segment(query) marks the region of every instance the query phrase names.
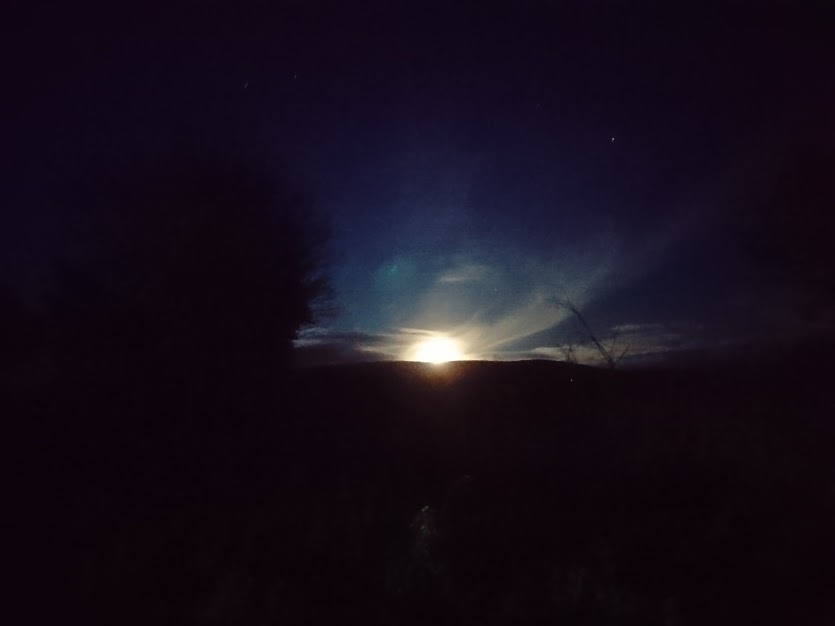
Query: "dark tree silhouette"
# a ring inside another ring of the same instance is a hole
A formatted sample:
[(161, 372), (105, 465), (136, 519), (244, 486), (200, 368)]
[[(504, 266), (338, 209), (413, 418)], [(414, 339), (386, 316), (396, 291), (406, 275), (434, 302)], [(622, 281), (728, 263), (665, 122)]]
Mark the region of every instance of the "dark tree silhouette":
[(310, 200), (288, 183), (225, 160), (201, 158), (166, 159), (164, 165), (140, 167), (76, 190), (68, 208), (82, 213), (92, 240), (82, 260), (63, 261), (57, 269), (57, 287), (49, 305), (53, 345), (65, 380), (118, 393), (121, 402), (130, 397), (132, 406), (164, 406), (168, 412), (220, 412), (263, 400), (289, 362), (293, 339), (302, 326), (312, 322), (328, 287), (323, 273), (327, 232), (312, 213)]

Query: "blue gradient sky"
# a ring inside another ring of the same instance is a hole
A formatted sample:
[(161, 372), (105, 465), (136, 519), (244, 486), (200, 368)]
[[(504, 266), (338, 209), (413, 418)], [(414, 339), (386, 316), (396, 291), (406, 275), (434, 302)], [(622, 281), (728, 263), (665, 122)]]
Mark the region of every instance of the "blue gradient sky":
[[(317, 3), (273, 3), (237, 10), (223, 4), (150, 10), (124, 17), (101, 7), (51, 16), (23, 15), (5, 51), (23, 60), (8, 76), (13, 88), (3, 190), (6, 276), (26, 291), (38, 291), (54, 252), (74, 245), (43, 198), (49, 181), (65, 180), (112, 148), (164, 146), (170, 136), (224, 136), (275, 163), (306, 187), (334, 226), (332, 277), (339, 312), (303, 333), (298, 344), (323, 361), (402, 357), (419, 338), (445, 332), (460, 339), (468, 356), (483, 358), (559, 357), (567, 342), (576, 343), (583, 359), (594, 359), (575, 323), (550, 300), (569, 297), (608, 342), (617, 335), (633, 357), (715, 347), (795, 329), (800, 322), (786, 301), (784, 284), (772, 284), (746, 250), (744, 207), (760, 198), (752, 189), (767, 189), (797, 138), (831, 145), (834, 74), (824, 6), (809, 12), (713, 10), (700, 3), (667, 5), (607, 2), (582, 5), (541, 3), (328, 5)], [(47, 40), (66, 53), (58, 56), (35, 44)]]

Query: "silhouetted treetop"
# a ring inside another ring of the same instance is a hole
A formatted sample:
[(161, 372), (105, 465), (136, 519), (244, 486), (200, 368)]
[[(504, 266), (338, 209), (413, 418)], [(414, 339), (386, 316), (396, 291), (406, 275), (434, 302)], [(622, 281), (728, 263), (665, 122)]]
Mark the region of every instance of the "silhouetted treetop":
[(327, 232), (313, 212), (310, 199), (286, 181), (224, 159), (166, 159), (164, 166), (148, 165), (77, 187), (67, 209), (78, 211), (90, 235), (83, 261), (64, 262), (59, 269), (59, 284), (52, 308), (57, 343), (66, 358), (124, 375), (191, 382), (200, 386), (260, 380), (285, 364), (298, 329), (314, 320), (316, 304), (327, 292), (327, 282), (323, 273)]

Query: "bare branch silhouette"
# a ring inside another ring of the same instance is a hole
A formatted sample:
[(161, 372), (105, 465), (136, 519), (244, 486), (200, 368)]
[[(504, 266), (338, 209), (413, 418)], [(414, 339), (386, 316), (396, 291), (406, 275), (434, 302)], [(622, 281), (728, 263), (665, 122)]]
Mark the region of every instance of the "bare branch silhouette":
[(613, 369), (617, 367), (622, 359), (626, 354), (628, 350), (628, 345), (623, 350), (618, 356), (615, 351), (618, 339), (617, 334), (613, 339), (609, 348), (606, 348), (598, 338), (596, 334), (584, 316), (571, 300), (567, 298), (553, 300), (555, 305), (558, 309), (563, 309), (572, 314), (582, 327), (588, 338), (593, 344), (604, 360), (608, 368)]

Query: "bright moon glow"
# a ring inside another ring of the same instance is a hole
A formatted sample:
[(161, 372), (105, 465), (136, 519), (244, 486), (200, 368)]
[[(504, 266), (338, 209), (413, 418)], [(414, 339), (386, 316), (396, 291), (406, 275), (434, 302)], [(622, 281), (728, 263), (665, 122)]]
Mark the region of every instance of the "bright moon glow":
[(437, 364), (464, 359), (458, 344), (459, 343), (452, 339), (444, 337), (432, 337), (421, 342), (416, 346), (414, 360)]

